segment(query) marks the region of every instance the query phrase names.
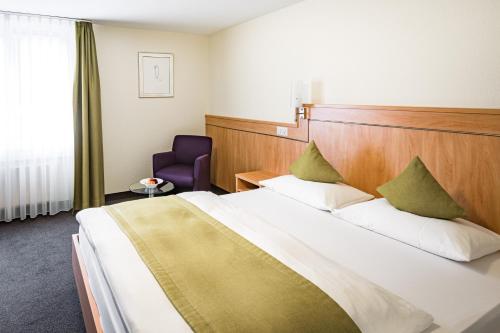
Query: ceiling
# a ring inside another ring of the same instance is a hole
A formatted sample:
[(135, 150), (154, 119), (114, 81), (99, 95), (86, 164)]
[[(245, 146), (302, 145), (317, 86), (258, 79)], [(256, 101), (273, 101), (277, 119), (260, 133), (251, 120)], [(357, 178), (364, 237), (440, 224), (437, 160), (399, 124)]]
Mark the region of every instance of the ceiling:
[(136, 27), (205, 34), (210, 34), (222, 29), (235, 25), (286, 6), (299, 2), (301, 0), (0, 0), (0, 10), (27, 13), (60, 16), (93, 20), (94, 22)]

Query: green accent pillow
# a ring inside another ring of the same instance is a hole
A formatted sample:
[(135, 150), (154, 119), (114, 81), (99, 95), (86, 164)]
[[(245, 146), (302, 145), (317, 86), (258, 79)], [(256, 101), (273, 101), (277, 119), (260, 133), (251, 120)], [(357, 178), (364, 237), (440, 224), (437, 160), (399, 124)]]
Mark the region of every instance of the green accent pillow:
[(293, 162), (289, 169), (290, 172), (295, 176), (303, 180), (328, 183), (335, 183), (343, 180), (342, 176), (338, 173), (322, 155), (314, 141), (311, 141), (301, 156), (297, 160)]
[(443, 219), (451, 219), (465, 216), (465, 212), (463, 208), (458, 205), (436, 180), (432, 175), (418, 156), (413, 159), (402, 173), (392, 180), (385, 184), (377, 188), (377, 191), (385, 197), (395, 208), (422, 216)]

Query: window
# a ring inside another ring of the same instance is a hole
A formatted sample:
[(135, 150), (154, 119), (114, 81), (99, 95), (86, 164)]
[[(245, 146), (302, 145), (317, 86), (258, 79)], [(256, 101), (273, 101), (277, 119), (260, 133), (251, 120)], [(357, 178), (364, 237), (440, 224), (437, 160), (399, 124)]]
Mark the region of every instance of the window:
[(71, 209), (73, 197), (73, 132), (72, 103), (75, 54), (75, 41), (74, 22), (61, 19), (0, 13), (0, 221), (8, 221), (14, 218), (25, 218), (47, 213), (54, 214), (60, 211)]

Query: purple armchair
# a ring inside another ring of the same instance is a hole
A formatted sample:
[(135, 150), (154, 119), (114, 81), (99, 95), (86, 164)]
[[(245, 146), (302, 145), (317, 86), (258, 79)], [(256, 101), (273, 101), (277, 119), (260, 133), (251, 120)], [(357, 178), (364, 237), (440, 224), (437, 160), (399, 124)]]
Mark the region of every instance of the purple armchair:
[(178, 188), (191, 188), (195, 191), (206, 191), (210, 190), (210, 162), (212, 146), (212, 140), (210, 137), (189, 135), (177, 135), (174, 139), (172, 151), (170, 152), (158, 153), (153, 155), (153, 176), (159, 178), (172, 182)]

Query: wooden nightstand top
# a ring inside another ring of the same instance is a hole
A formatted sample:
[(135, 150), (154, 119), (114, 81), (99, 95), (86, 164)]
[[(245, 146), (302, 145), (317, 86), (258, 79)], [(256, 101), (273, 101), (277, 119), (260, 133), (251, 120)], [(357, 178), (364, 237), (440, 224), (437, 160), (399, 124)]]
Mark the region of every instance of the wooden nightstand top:
[(272, 178), (279, 176), (271, 172), (262, 170), (257, 171), (247, 172), (243, 173), (239, 173), (235, 175), (236, 185), (236, 192), (240, 192), (260, 188), (259, 181), (260, 181)]
[(258, 186), (259, 185), (259, 181), (268, 179), (273, 178), (278, 176), (277, 174), (267, 171), (262, 170), (258, 170), (256, 171), (247, 172), (243, 173), (239, 173), (235, 175), (237, 179), (238, 178)]

